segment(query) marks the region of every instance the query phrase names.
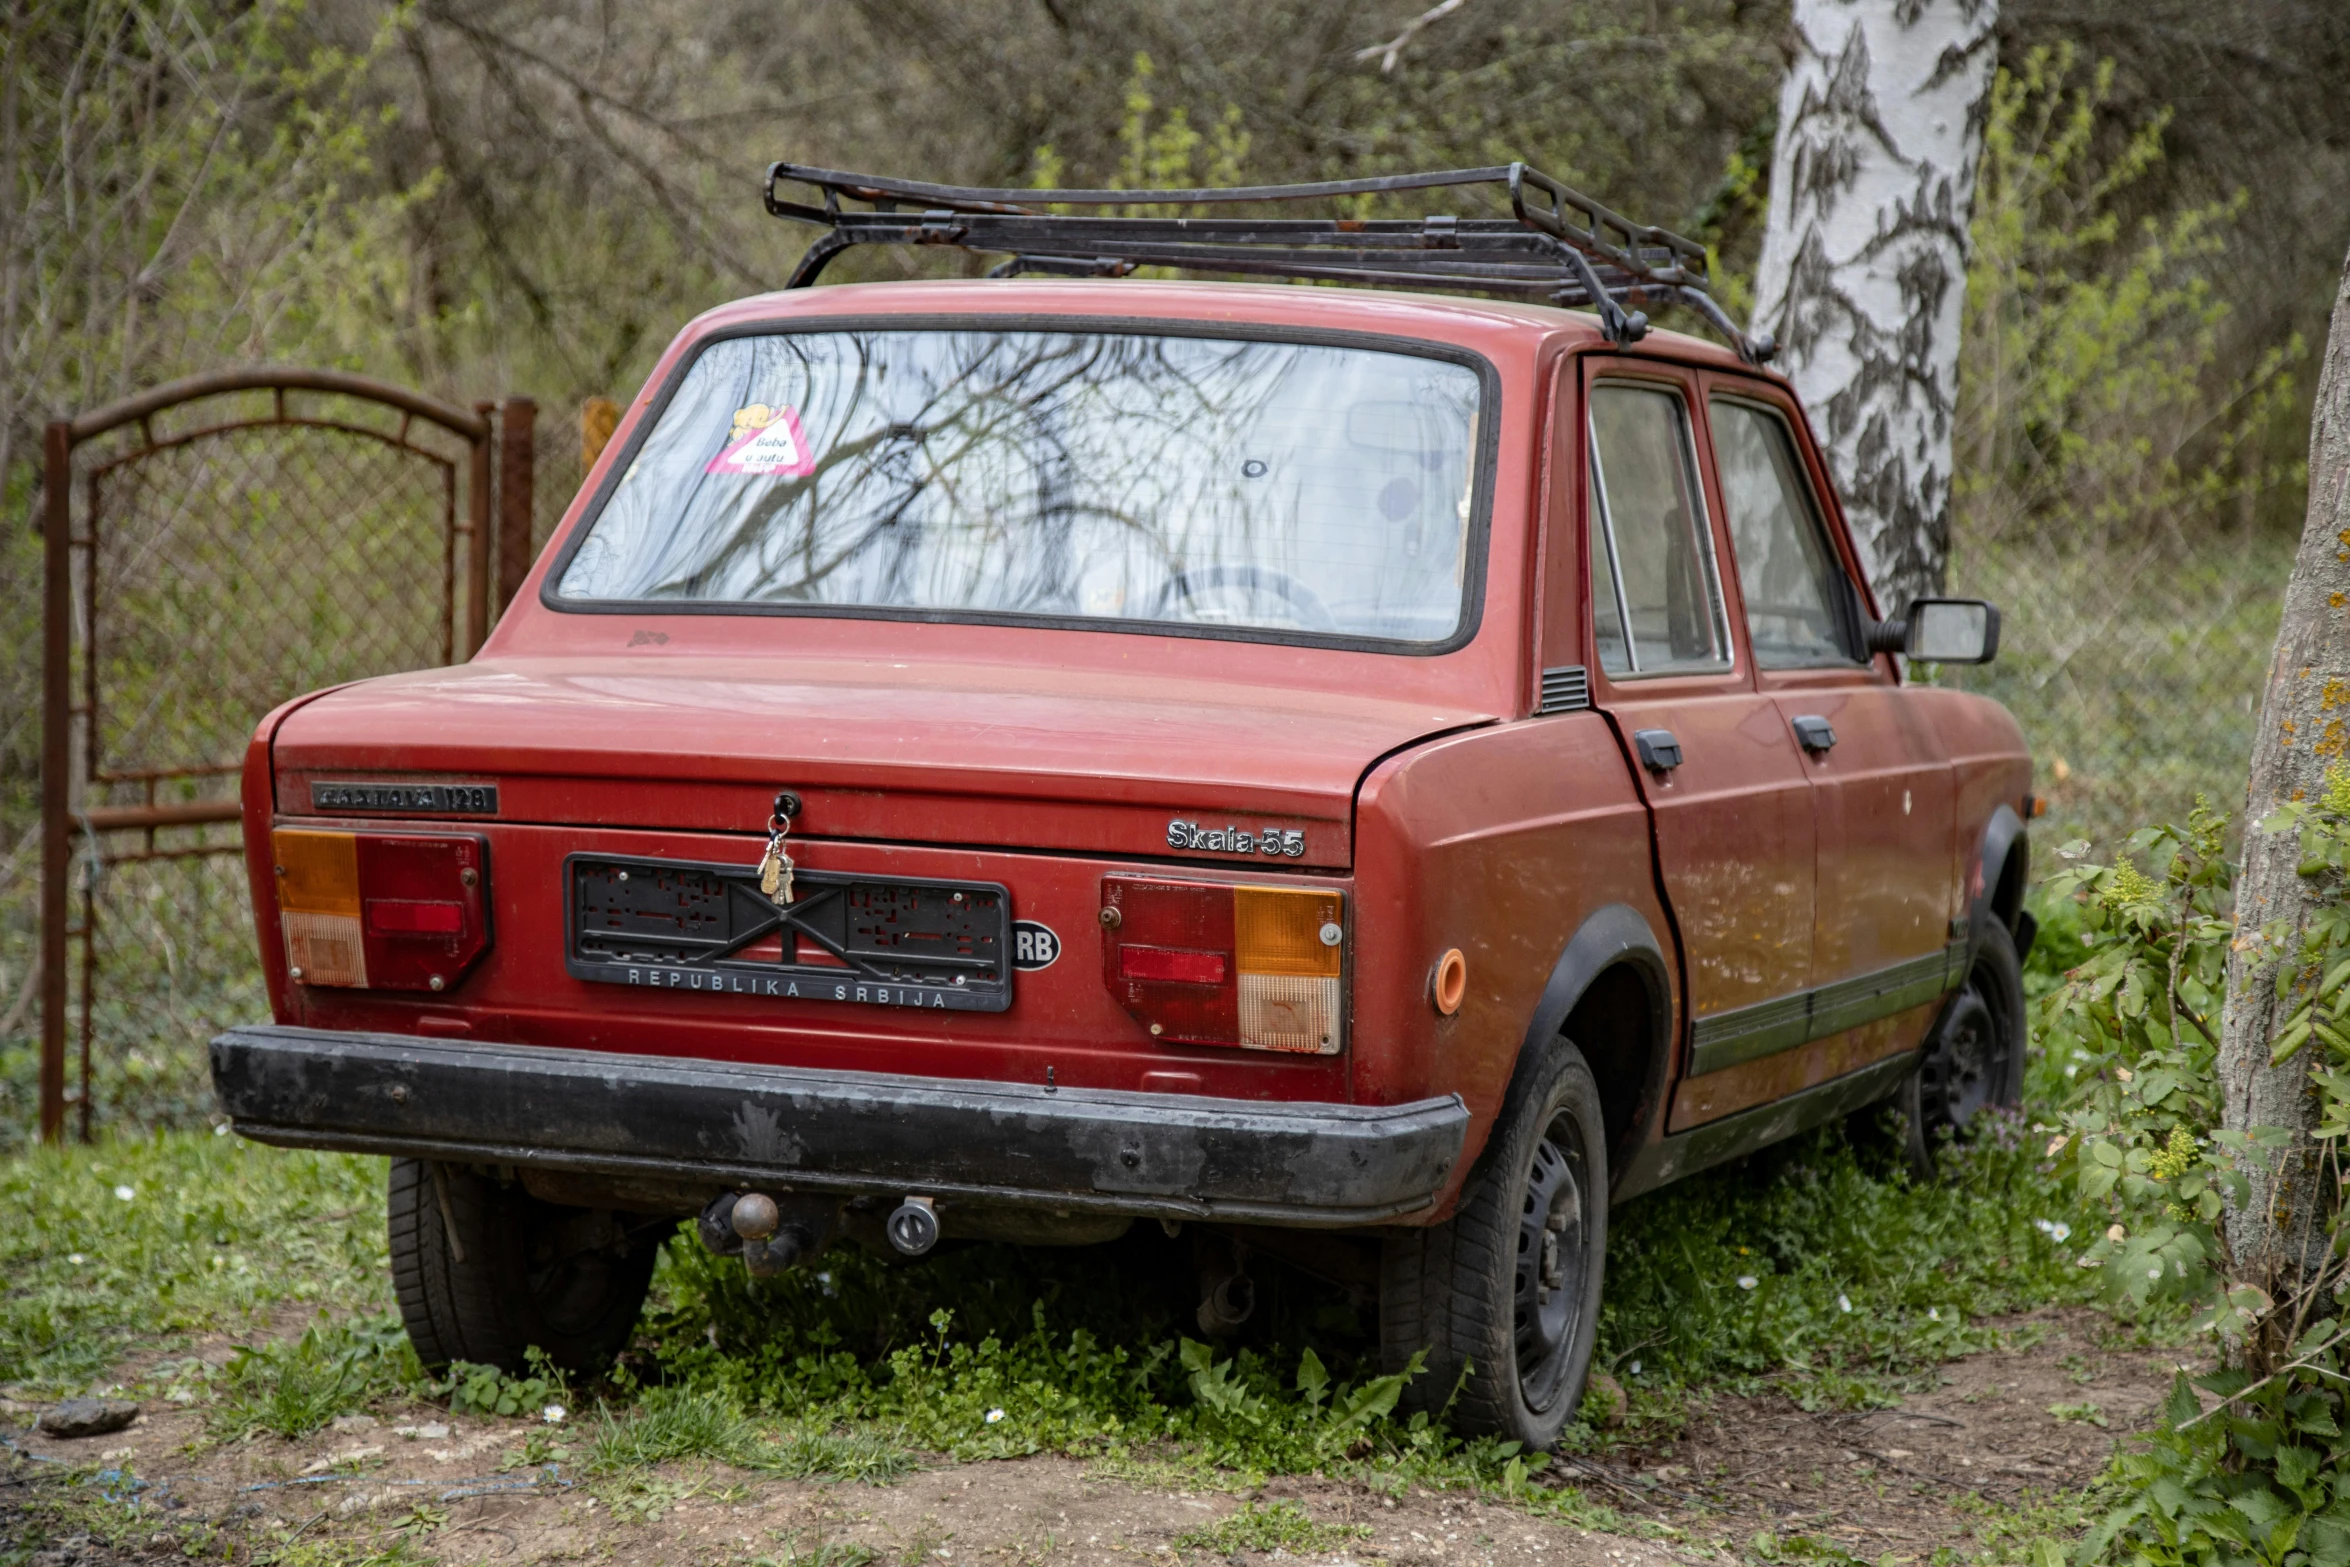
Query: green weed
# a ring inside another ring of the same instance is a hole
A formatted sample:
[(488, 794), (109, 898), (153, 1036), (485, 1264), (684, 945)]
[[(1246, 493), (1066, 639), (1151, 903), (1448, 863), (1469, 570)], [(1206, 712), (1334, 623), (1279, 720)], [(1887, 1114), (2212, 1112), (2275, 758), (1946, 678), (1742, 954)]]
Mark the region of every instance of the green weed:
[(352, 1542), (328, 1537), (288, 1538), (283, 1544), (263, 1545), (251, 1553), (250, 1567), (435, 1567), (435, 1560), (419, 1548), (415, 1531), (399, 1530), (383, 1541)]
[(1805, 1562), (1827, 1563), (1834, 1567), (1867, 1567), (1865, 1561), (1827, 1539), (1798, 1533), (1779, 1535), (1763, 1532), (1751, 1536), (1749, 1550), (1763, 1562), (1775, 1564)]
[(610, 1476), (638, 1473), (670, 1461), (700, 1459), (792, 1478), (825, 1478), (884, 1483), (912, 1470), (913, 1456), (875, 1433), (804, 1429), (774, 1433), (746, 1416), (730, 1393), (713, 1387), (680, 1385), (650, 1388), (631, 1407), (601, 1409), (591, 1430), (586, 1462), (589, 1474)]
[(385, 1313), (338, 1323), (314, 1321), (297, 1341), (237, 1347), (223, 1377), (224, 1402), (210, 1413), (214, 1435), (239, 1439), (265, 1430), (292, 1440), (322, 1427), (341, 1414), (356, 1412), (377, 1399), (421, 1385), (423, 1372), (396, 1314)]
[(1322, 1523), (1311, 1518), (1297, 1501), (1277, 1501), (1269, 1503), (1251, 1502), (1211, 1527), (1188, 1531), (1171, 1542), (1177, 1551), (1202, 1551), (1225, 1556), (1241, 1551), (1268, 1552), (1284, 1549), (1293, 1553), (1334, 1550), (1352, 1541), (1369, 1537), (1373, 1531), (1367, 1526)]
[(591, 1474), (616, 1474), (682, 1459), (705, 1459), (752, 1467), (745, 1461), (760, 1449), (760, 1433), (723, 1391), (682, 1387), (663, 1387), (650, 1390), (632, 1407), (601, 1412), (592, 1428), (586, 1463)]
[(604, 1477), (591, 1485), (592, 1494), (601, 1502), (615, 1521), (623, 1523), (656, 1522), (681, 1502), (707, 1495), (723, 1500), (746, 1494), (739, 1488), (719, 1486), (707, 1475), (684, 1479), (664, 1477), (647, 1470), (638, 1469)]
[(437, 1390), (447, 1396), (453, 1413), (471, 1413), (485, 1418), (535, 1415), (551, 1407), (563, 1410), (571, 1399), (567, 1381), (535, 1347), (529, 1351), (532, 1372), (518, 1377), (492, 1366), (462, 1361), (453, 1362)]
[(872, 1547), (860, 1543), (832, 1541), (820, 1537), (808, 1546), (801, 1546), (798, 1531), (777, 1536), (784, 1549), (776, 1553), (753, 1558), (748, 1567), (867, 1567), (881, 1559), (881, 1554)]
[(770, 1439), (759, 1452), (756, 1469), (794, 1479), (831, 1479), (882, 1484), (900, 1477), (915, 1468), (913, 1455), (875, 1433), (819, 1430), (791, 1433), (779, 1439)]
[(548, 1465), (569, 1463), (573, 1455), (573, 1447), (561, 1439), (558, 1428), (543, 1425), (525, 1432), (521, 1449), (508, 1449), (500, 1466), (501, 1470), (542, 1469)]

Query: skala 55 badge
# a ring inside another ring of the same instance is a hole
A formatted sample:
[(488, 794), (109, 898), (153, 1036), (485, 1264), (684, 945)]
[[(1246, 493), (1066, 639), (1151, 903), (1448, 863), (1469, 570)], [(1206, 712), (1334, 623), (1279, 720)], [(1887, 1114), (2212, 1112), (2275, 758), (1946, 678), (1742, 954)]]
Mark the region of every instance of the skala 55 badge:
[(1173, 849), (1242, 854), (1255, 854), (1270, 858), (1303, 858), (1306, 846), (1304, 830), (1263, 827), (1253, 831), (1232, 825), (1216, 828), (1203, 828), (1197, 823), (1176, 819), (1168, 824), (1166, 838), (1168, 845)]

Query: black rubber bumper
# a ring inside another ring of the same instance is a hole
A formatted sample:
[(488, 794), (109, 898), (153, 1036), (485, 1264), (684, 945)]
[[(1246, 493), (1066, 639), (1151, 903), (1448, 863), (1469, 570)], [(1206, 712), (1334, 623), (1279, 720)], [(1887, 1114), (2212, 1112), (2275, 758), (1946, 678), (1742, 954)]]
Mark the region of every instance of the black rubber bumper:
[(1469, 1116), (1457, 1095), (1392, 1106), (1250, 1101), (797, 1069), (262, 1025), (230, 1029), (211, 1043), (218, 1098), (240, 1134), (268, 1144), (826, 1192), (959, 1196), (1056, 1209), (1326, 1227), (1379, 1223), (1428, 1208), (1460, 1155)]

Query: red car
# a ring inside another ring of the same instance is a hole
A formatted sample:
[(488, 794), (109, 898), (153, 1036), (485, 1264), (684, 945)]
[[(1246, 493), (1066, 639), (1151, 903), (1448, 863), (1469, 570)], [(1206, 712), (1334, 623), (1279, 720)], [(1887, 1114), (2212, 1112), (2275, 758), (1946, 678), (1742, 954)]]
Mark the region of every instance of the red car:
[[(249, 865), (274, 1018), (214, 1042), (216, 1086), (240, 1133), (267, 1143), (387, 1153), (397, 1296), (423, 1359), (518, 1363), (527, 1345), (587, 1366), (623, 1343), (677, 1219), (766, 1274), (846, 1240), (914, 1255), (958, 1237), (1081, 1245), (1149, 1220), (1201, 1235), (1203, 1328), (1246, 1317), (1252, 1251), (1376, 1292), (1386, 1357), (1429, 1357), (1419, 1382), (1464, 1428), (1549, 1445), (1579, 1400), (1593, 1346), (1609, 1204), (1880, 1100), (1902, 1100), (1918, 1147), (2019, 1096), (2029, 755), (1994, 702), (1905, 681), (1894, 653), (1946, 663), (1992, 656), (1998, 616), (1977, 601), (1925, 600), (1881, 621), (1796, 397), (1702, 293), (1702, 254), (1523, 169), (1241, 192), (1055, 193), (1056, 204), (1375, 197), (1481, 183), (1507, 191), (1508, 217), (1411, 219), (1070, 217), (1018, 192), (966, 191), (777, 166), (825, 200), (770, 206), (829, 226), (794, 283), (855, 243), (930, 243), (1001, 255), (1027, 277), (789, 289), (711, 311), (666, 352), (514, 604), (471, 663), (313, 693), (263, 721), (243, 776)], [(1141, 265), (1538, 295), (1529, 305), (1415, 292), (1122, 278)], [(1689, 304), (1719, 323), (1728, 346), (1652, 330), (1630, 305)]]

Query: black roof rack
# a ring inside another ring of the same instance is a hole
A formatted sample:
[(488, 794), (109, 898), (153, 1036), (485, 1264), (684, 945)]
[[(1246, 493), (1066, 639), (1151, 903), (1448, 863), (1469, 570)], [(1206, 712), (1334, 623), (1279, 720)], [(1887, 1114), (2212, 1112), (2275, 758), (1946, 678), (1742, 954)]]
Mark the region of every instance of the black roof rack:
[[(1344, 281), (1399, 287), (1533, 294), (1563, 306), (1595, 308), (1610, 342), (1638, 342), (1649, 326), (1641, 307), (1679, 303), (1705, 318), (1751, 363), (1763, 363), (1776, 352), (1771, 337), (1742, 332), (1709, 292), (1705, 247), (1664, 229), (1635, 223), (1525, 164), (1287, 185), (1163, 190), (1025, 190), (956, 187), (777, 162), (768, 169), (764, 203), (772, 215), (823, 224), (831, 231), (810, 246), (784, 287), (809, 287), (832, 257), (858, 244), (936, 245), (1010, 256), (989, 275), (1123, 276), (1146, 264), (1246, 275)], [(1496, 185), (1506, 191), (1510, 216), (1391, 219), (1070, 214), (1050, 207), (1167, 208), (1311, 200)], [(821, 191), (822, 205), (784, 199), (778, 189), (790, 183)]]

